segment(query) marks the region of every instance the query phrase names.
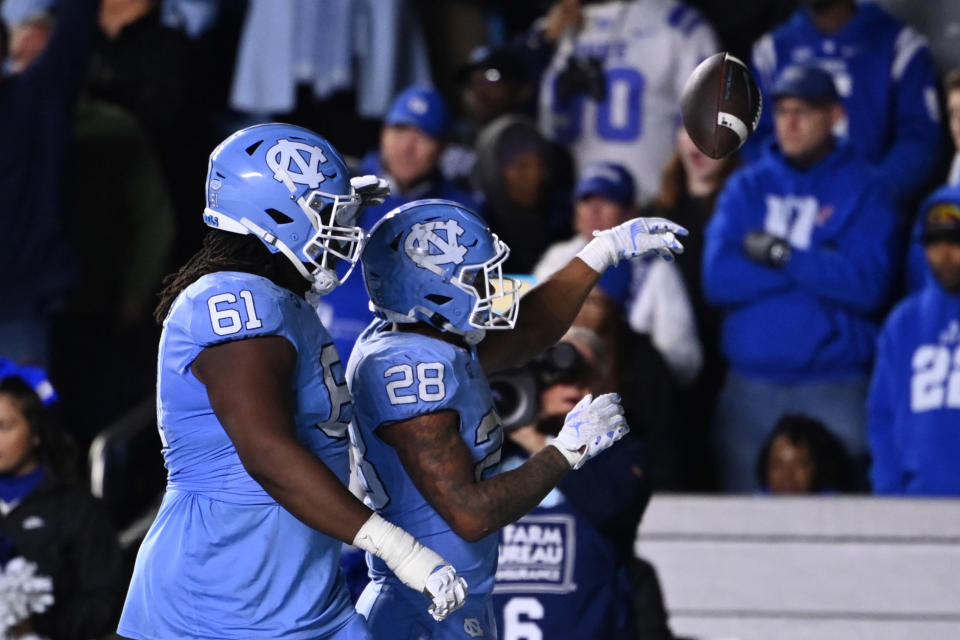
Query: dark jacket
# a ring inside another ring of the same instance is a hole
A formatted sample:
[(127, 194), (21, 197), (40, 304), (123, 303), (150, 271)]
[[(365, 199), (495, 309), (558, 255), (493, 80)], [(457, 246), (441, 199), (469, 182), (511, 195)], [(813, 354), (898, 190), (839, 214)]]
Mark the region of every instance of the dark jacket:
[(48, 475), (40, 485), (9, 512), (0, 518), (0, 535), (12, 543), (15, 554), (37, 563), (37, 574), (51, 577), (54, 585), (54, 605), (43, 614), (33, 616), (33, 626), (38, 634), (56, 640), (74, 640), (107, 634), (115, 629), (126, 586), (121, 552), (116, 536), (101, 505), (84, 488), (68, 485)]
[[(478, 133), (476, 145), (476, 161), (473, 172), (474, 187), (485, 196), (482, 212), (491, 228), (512, 250), (504, 268), (513, 273), (530, 273), (549, 245), (573, 236), (573, 217), (570, 192), (562, 188), (563, 178), (570, 173), (568, 156), (541, 136), (532, 120), (522, 116), (506, 115), (495, 120)], [(540, 203), (533, 207), (524, 207), (511, 200), (507, 194), (502, 172), (504, 162), (502, 158), (503, 149), (521, 139), (536, 148), (547, 169), (547, 176), (541, 189)]]
[(0, 304), (5, 320), (35, 317), (56, 306), (76, 277), (76, 264), (63, 230), (64, 210), (61, 188), (73, 109), (84, 77), (99, 3), (92, 0), (65, 1), (58, 15), (58, 23), (44, 52), (22, 73), (0, 78), (0, 229)]

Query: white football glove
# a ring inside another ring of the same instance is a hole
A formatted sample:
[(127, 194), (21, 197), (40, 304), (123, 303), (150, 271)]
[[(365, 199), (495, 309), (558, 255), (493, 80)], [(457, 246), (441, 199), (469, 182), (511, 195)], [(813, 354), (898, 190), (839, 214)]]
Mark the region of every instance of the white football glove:
[(623, 258), (627, 259), (654, 253), (668, 261), (673, 261), (673, 253), (683, 253), (683, 246), (675, 237), (688, 235), (688, 231), (683, 227), (663, 218), (653, 217), (649, 218), (634, 218), (610, 229), (594, 232), (594, 238), (576, 255), (594, 270), (601, 274), (609, 267), (615, 265)]
[(364, 175), (351, 178), (350, 183), (354, 190), (360, 197), (363, 206), (378, 205), (383, 203), (390, 194), (391, 190), (388, 181), (373, 175)]
[(453, 566), (446, 564), (436, 568), (427, 579), (424, 594), (433, 601), (428, 610), (432, 617), (438, 622), (443, 620), (450, 614), (464, 605), (468, 590), (467, 584), (464, 578), (458, 576)]
[(578, 469), (590, 459), (609, 447), (624, 436), (629, 430), (624, 418), (619, 395), (612, 393), (593, 398), (591, 394), (586, 395), (567, 415), (563, 427), (557, 436), (549, 444), (557, 448), (574, 470)]

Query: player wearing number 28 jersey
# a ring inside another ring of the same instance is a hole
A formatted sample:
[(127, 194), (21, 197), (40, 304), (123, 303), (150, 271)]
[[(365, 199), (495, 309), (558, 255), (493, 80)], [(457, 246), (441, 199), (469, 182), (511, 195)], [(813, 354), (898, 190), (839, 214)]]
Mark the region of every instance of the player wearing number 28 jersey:
[[(403, 584), (432, 596), (431, 614), (440, 619), (462, 603), (464, 585), (447, 562), (356, 500), (344, 486), (349, 472), (347, 426), (353, 414), (342, 365), (331, 339), (305, 296), (309, 288), (320, 294), (338, 285), (356, 259), (363, 235), (354, 224), (361, 203), (379, 198), (377, 179), (350, 180), (341, 157), (322, 137), (297, 127), (273, 123), (237, 131), (211, 154), (204, 219), (211, 227), (202, 249), (166, 283), (156, 316), (164, 322), (158, 357), (157, 415), (169, 481), (162, 505), (139, 550), (118, 633), (136, 639), (264, 638), (368, 640), (365, 621), (355, 613), (339, 569), (341, 540), (379, 555), (402, 576)], [(422, 595), (409, 591), (426, 613)]]
[(387, 519), (392, 519), (444, 555), (469, 582), (471, 591), (464, 606), (438, 625), (421, 614), (390, 569), (377, 559), (368, 557), (371, 579), (356, 608), (367, 617), (372, 635), (396, 640), (496, 637), (491, 595), (497, 562), (498, 530), (533, 508), (570, 471), (618, 440), (626, 430), (615, 396), (586, 397), (569, 413), (557, 439), (517, 468), (499, 474), (503, 433), (485, 374), (521, 364), (561, 337), (602, 272), (621, 258), (657, 252), (666, 257), (682, 249), (673, 236), (685, 230), (661, 219), (635, 219), (602, 233), (551, 278), (524, 296), (523, 315), (518, 317), (517, 285), (501, 273), (509, 250), (474, 213), (451, 201), (423, 200), (398, 207), (375, 225), (362, 256), (364, 281), (378, 319), (361, 336), (351, 356), (347, 374), (357, 408), (350, 438), (356, 449), (359, 476), (366, 491), (366, 503)]

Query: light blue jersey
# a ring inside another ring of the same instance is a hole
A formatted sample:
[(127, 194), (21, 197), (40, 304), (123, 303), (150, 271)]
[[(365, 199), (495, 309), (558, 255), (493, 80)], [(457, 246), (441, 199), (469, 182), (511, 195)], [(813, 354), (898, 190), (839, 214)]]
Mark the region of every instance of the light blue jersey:
[(303, 299), (257, 275), (222, 271), (199, 278), (178, 296), (165, 322), (158, 357), (158, 419), (168, 475), (167, 491), (159, 512), (140, 549), (119, 628), (120, 635), (141, 639), (206, 638), (366, 638), (365, 631), (355, 615), (339, 569), (340, 542), (311, 529), (278, 505), (245, 470), (235, 448), (211, 408), (205, 387), (192, 373), (190, 365), (204, 348), (231, 340), (273, 335), (285, 337), (297, 350), (293, 408), (298, 440), (346, 483), (349, 470), (346, 428), (353, 413), (341, 363), (330, 338), (313, 310)]
[(427, 613), (422, 597), (403, 586), (379, 558), (367, 555), (372, 580), (358, 603), (358, 610), (366, 616), (373, 637), (398, 638), (495, 637), (490, 600), (496, 570), (498, 538), (496, 533), (476, 542), (468, 542), (459, 537), (420, 493), (408, 476), (394, 449), (377, 437), (376, 430), (383, 425), (443, 410), (455, 410), (460, 416), (460, 433), (472, 453), (476, 478), (488, 478), (499, 473), (503, 429), (494, 408), (491, 392), (474, 348), (467, 349), (420, 334), (390, 331), (388, 322), (377, 320), (360, 336), (349, 362), (348, 375), (356, 406), (356, 418), (350, 432), (358, 463), (358, 474), (367, 494), (366, 503), (384, 518), (401, 527), (445, 558), (469, 584), (470, 593), (465, 607), (438, 625)]

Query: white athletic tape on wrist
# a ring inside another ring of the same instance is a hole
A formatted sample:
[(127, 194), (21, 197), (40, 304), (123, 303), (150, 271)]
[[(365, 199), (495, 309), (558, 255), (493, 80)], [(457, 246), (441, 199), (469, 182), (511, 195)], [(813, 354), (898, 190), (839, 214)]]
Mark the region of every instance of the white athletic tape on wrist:
[(615, 243), (603, 235), (610, 230), (599, 232), (599, 233), (578, 252), (576, 257), (580, 258), (584, 262), (592, 269), (602, 275), (606, 269), (611, 266), (617, 264), (618, 258)]
[(423, 592), (428, 576), (439, 566), (447, 564), (443, 558), (431, 549), (422, 545), (403, 529), (392, 524), (374, 512), (357, 533), (353, 542), (356, 547), (380, 557), (403, 583), (419, 592)]

